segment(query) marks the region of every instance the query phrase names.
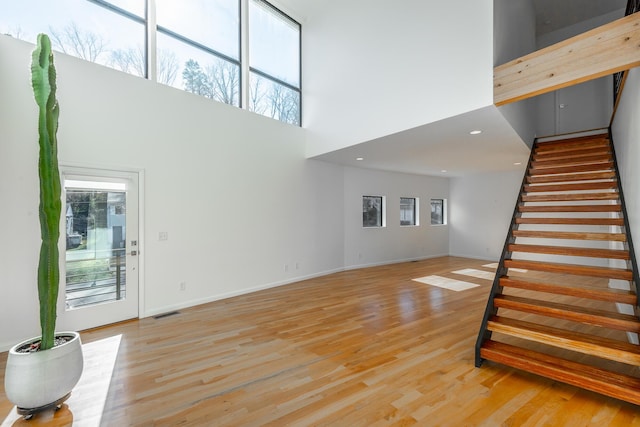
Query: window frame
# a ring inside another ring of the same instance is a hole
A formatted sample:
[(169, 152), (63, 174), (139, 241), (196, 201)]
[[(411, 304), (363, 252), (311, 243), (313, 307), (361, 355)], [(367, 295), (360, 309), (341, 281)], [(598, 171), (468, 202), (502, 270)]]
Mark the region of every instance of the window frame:
[[(443, 198), (430, 198), (430, 208), (431, 206), (430, 214), (431, 212), (430, 221), (432, 226), (442, 226), (447, 225), (447, 199)], [(441, 210), (441, 222), (434, 222), (433, 215), (433, 210), (434, 202), (440, 202)]]
[[(295, 125), (302, 128), (302, 110), (303, 106), (302, 97), (302, 25), (296, 20), (271, 3), (265, 0), (247, 0), (246, 3), (240, 2), (247, 5), (246, 15), (248, 16), (251, 1), (255, 1), (263, 3), (270, 9), (295, 25), (298, 29), (298, 76), (299, 88), (293, 85), (250, 65), (251, 62), (247, 52), (246, 56), (248, 59), (246, 64), (247, 76), (245, 88), (248, 96), (250, 92), (250, 77), (251, 73), (255, 74), (260, 77), (271, 81), (272, 83), (283, 86), (288, 89), (297, 92), (299, 100), (297, 122)], [(246, 29), (243, 34), (246, 39), (246, 50), (249, 51), (251, 41), (249, 36), (250, 28), (249, 18), (245, 19)], [(250, 111), (249, 101), (247, 97), (246, 102), (246, 109)]]
[[(83, 0), (88, 4), (97, 6), (104, 11), (109, 12), (132, 23), (142, 25), (144, 34), (142, 38), (142, 51), (144, 63), (144, 71), (139, 66), (139, 74), (97, 62), (101, 65), (150, 80), (154, 82), (164, 84), (159, 81), (158, 40), (159, 34), (174, 41), (230, 64), (239, 69), (237, 101), (228, 104), (252, 112), (249, 101), (250, 97), (251, 74), (266, 80), (271, 84), (279, 86), (288, 91), (292, 91), (297, 97), (297, 118), (289, 120), (281, 120), (270, 115), (265, 115), (302, 128), (303, 104), (302, 87), (303, 83), (302, 62), (302, 26), (300, 22), (267, 0), (237, 0), (237, 12), (238, 24), (237, 31), (238, 57), (235, 58), (217, 50), (215, 46), (206, 45), (178, 32), (158, 24), (157, 19), (157, 6), (154, 0), (142, 0), (144, 11), (141, 15), (138, 10), (130, 11), (107, 0)], [(280, 79), (259, 68), (250, 66), (249, 13), (251, 1), (259, 2), (261, 7), (285, 20), (297, 29), (297, 76), (298, 80), (297, 86)], [(213, 100), (225, 103), (214, 96)], [(187, 91), (184, 87), (177, 86), (180, 90)], [(25, 41), (34, 41), (25, 37)], [(179, 70), (183, 71), (185, 67), (181, 66)], [(25, 22), (30, 19), (25, 15)], [(289, 115), (282, 118), (293, 117)], [(40, 30), (35, 33), (44, 31)]]
[[(416, 227), (420, 225), (419, 214), (419, 197), (400, 197), (400, 227)], [(403, 200), (413, 200), (413, 222), (409, 224), (403, 224), (403, 208), (402, 210), (403, 204)]]
[[(377, 229), (386, 227), (386, 197), (378, 195), (362, 195), (362, 227), (368, 229)], [(375, 225), (368, 225), (367, 217), (365, 217), (365, 203), (368, 204), (368, 202), (375, 201), (379, 201), (378, 205), (380, 213), (379, 218)]]

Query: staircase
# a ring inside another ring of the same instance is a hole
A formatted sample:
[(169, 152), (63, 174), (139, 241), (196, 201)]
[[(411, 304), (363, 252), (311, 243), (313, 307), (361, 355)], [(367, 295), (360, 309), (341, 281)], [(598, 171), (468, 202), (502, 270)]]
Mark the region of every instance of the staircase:
[(639, 279), (612, 142), (608, 133), (549, 141), (535, 141), (490, 295), (476, 345), (476, 366), (480, 367), (485, 359), (640, 405), (640, 347), (637, 343), (640, 326), (638, 311)]

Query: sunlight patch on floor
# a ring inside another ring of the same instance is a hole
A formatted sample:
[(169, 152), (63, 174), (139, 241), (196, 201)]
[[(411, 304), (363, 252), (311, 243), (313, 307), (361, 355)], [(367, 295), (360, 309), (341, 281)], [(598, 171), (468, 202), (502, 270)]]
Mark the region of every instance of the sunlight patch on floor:
[(473, 288), (480, 286), (479, 285), (472, 283), (447, 278), (435, 275), (423, 277), (411, 280), (421, 283), (455, 291), (461, 291)]
[(451, 273), (469, 276), (481, 279), (489, 280), (493, 280), (495, 276), (495, 273), (469, 268), (468, 269), (456, 270)]
[(65, 419), (73, 423), (74, 414), (82, 414), (83, 425), (100, 426), (102, 416), (109, 390), (122, 336), (121, 334), (82, 345), (84, 364), (82, 376), (68, 399), (59, 411), (51, 410), (36, 414), (31, 421), (23, 421), (14, 406), (2, 423), (2, 427), (6, 426), (27, 425), (38, 425), (54, 419), (59, 420)]

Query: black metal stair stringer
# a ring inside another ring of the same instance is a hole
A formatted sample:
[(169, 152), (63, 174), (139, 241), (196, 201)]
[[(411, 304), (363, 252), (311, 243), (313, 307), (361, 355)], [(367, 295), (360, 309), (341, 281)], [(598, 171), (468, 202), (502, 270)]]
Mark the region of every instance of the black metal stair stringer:
[(511, 253), (508, 249), (510, 244), (515, 243), (515, 238), (512, 232), (519, 227), (515, 220), (520, 216), (519, 207), (523, 203), (522, 198), (525, 191), (525, 187), (529, 175), (538, 141), (537, 137), (533, 142), (528, 162), (526, 167), (516, 203), (501, 255), (493, 282), (489, 297), (479, 332), (475, 347), (475, 367), (481, 367), (483, 360), (480, 354), (481, 348), (485, 341), (491, 339), (491, 331), (487, 329), (488, 320), (493, 316), (497, 314), (497, 309), (494, 304), (494, 297), (502, 294), (503, 288), (500, 284), (500, 278), (506, 275), (508, 270), (505, 266), (505, 259), (510, 259)]

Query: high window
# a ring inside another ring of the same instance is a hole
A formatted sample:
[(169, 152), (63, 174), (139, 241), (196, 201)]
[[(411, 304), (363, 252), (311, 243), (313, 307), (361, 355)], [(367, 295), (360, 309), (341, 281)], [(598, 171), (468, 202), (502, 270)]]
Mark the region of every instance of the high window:
[(157, 24), (156, 41), (156, 81), (231, 105), (240, 106), (241, 83), (240, 78), (240, 12), (238, 0), (191, 0), (187, 2), (177, 2), (173, 0), (156, 0), (156, 20)]
[(257, 113), (271, 117), (292, 124), (300, 125), (300, 39), (301, 33), (299, 24), (263, 0), (249, 0), (249, 59), (250, 67), (249, 98), (249, 109)]
[(402, 197), (400, 200), (400, 226), (414, 226), (419, 225), (418, 203), (416, 198), (409, 198)]
[[(298, 126), (301, 122), (301, 86), (300, 45), (301, 29), (298, 23), (263, 0), (192, 0), (180, 2), (172, 0), (31, 0), (27, 2), (15, 1), (0, 1), (0, 32), (34, 43), (38, 33), (43, 32), (50, 36), (55, 50), (228, 104), (247, 109)], [(247, 5), (247, 13), (241, 13), (242, 5)]]

